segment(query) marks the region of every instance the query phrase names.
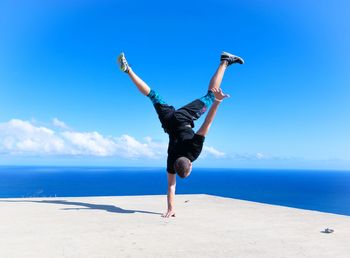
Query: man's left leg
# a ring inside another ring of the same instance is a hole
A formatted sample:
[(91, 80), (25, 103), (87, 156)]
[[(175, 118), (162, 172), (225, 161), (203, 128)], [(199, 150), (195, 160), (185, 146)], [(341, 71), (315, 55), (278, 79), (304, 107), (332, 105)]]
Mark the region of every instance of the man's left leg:
[(200, 116), (204, 114), (215, 100), (215, 97), (212, 91), (214, 89), (219, 89), (225, 72), (228, 66), (235, 63), (243, 64), (244, 63), (243, 59), (239, 57), (226, 52), (222, 52), (220, 59), (220, 63), (217, 69), (211, 79), (209, 85), (207, 94), (201, 98), (197, 99), (181, 108), (175, 112), (181, 113), (181, 119), (188, 121), (193, 128), (194, 124), (193, 121), (197, 120)]
[(236, 63), (243, 64), (244, 62), (244, 60), (240, 57), (236, 56), (226, 52), (222, 52), (220, 60), (220, 63), (216, 71), (212, 77), (209, 84), (208, 91), (211, 91), (212, 89), (216, 89), (220, 88), (221, 83), (225, 72), (228, 66), (229, 66)]
[(201, 117), (211, 105), (214, 101), (215, 99), (214, 95), (212, 91), (208, 91), (206, 95), (200, 98), (195, 100), (184, 106), (175, 111), (175, 112), (180, 115), (177, 115), (177, 120), (178, 118), (179, 122), (190, 124), (192, 128), (194, 127), (194, 123), (193, 122)]

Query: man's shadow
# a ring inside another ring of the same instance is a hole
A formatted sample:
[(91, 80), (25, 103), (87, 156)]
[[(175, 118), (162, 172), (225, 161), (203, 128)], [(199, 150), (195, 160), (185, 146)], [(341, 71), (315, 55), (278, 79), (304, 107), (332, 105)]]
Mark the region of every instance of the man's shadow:
[(104, 210), (108, 212), (127, 214), (134, 213), (140, 213), (149, 214), (162, 215), (161, 213), (139, 210), (128, 210), (117, 207), (113, 205), (107, 205), (95, 204), (80, 202), (75, 202), (63, 200), (37, 200), (39, 201), (33, 200), (0, 200), (0, 202), (26, 202), (41, 203), (58, 204), (67, 205), (78, 206), (82, 206), (82, 208), (77, 207), (73, 208), (63, 208), (60, 210)]

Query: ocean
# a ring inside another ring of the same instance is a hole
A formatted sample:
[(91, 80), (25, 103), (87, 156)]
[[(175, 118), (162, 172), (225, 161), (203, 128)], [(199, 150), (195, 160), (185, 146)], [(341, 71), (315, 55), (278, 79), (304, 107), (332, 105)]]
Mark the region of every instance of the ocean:
[[(208, 169), (194, 168), (190, 177), (186, 179), (177, 178), (177, 194), (208, 194), (257, 202), (346, 215), (350, 216), (350, 171), (291, 170), (225, 169)], [(85, 167), (69, 167), (1, 166), (0, 171), (0, 198), (37, 197), (65, 197), (90, 196), (154, 195), (166, 194), (167, 186), (167, 175), (164, 168), (149, 168)]]

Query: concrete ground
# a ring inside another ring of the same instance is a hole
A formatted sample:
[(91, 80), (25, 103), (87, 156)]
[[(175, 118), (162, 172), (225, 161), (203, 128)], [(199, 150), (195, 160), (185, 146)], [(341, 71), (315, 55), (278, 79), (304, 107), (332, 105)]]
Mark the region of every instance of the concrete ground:
[[(159, 215), (165, 211), (166, 196), (92, 197), (64, 198), (0, 199), (0, 258), (23, 257), (43, 257), (47, 258), (62, 257), (80, 257), (84, 258), (105, 257), (248, 257), (328, 257), (350, 257), (350, 217), (318, 212), (264, 204), (206, 195), (177, 195), (176, 200), (176, 218), (164, 219)], [(335, 231), (330, 234), (322, 233), (325, 228), (330, 228)]]

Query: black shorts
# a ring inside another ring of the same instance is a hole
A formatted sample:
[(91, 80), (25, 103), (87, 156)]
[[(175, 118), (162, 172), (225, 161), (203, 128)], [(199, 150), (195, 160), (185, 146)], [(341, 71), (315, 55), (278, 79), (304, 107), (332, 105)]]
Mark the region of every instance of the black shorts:
[(155, 91), (151, 90), (150, 94), (148, 96), (151, 100), (154, 105), (160, 121), (164, 130), (168, 133), (182, 126), (189, 125), (193, 128), (194, 126), (194, 121), (198, 119), (201, 115), (205, 113), (208, 108), (213, 102), (215, 98), (213, 93), (210, 90), (206, 95), (199, 99), (197, 99), (186, 105), (176, 110), (173, 106), (169, 105), (164, 101), (161, 98)]

